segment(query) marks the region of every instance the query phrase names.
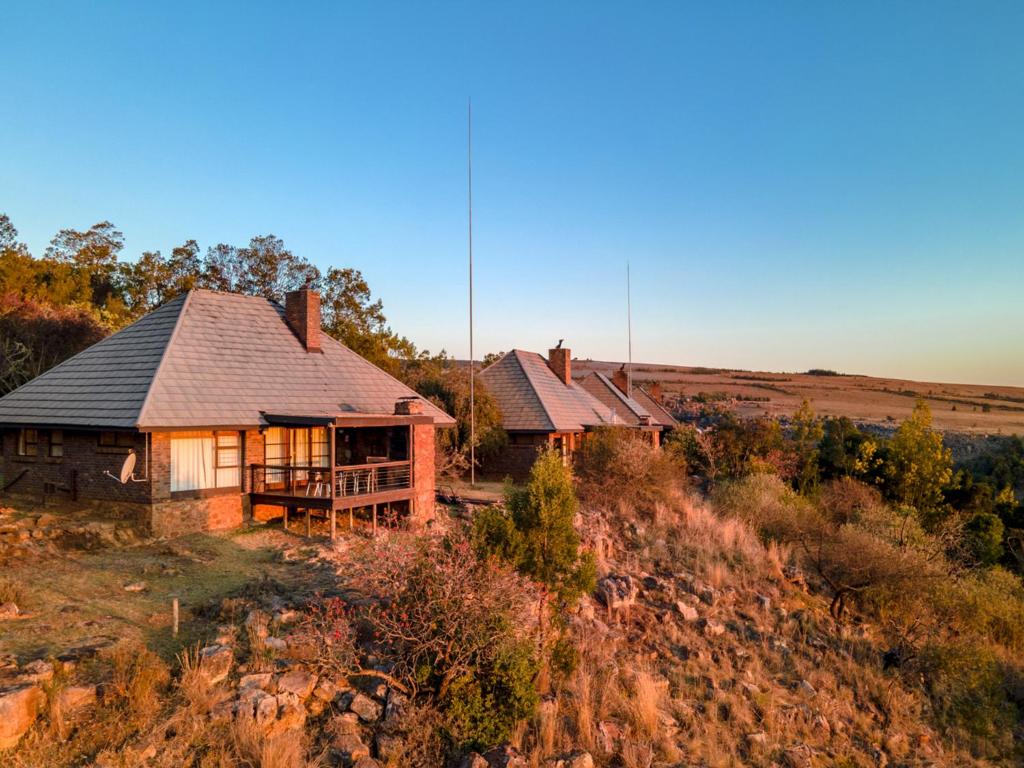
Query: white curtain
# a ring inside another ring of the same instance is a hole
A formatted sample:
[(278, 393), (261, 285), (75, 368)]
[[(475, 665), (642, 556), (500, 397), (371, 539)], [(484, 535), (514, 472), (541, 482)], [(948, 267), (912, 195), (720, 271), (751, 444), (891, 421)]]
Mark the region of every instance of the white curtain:
[(184, 491), (211, 488), (216, 485), (214, 461), (215, 450), (213, 433), (207, 435), (187, 437), (172, 437), (170, 442), (171, 446), (170, 464), (171, 472), (171, 491)]

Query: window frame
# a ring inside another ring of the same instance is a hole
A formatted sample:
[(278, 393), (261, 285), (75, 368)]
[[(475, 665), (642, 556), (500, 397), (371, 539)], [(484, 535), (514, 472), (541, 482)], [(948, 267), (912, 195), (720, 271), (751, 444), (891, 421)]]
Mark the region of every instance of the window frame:
[(97, 446), (99, 451), (105, 453), (127, 453), (135, 447), (135, 433), (116, 430), (105, 430), (99, 432), (97, 436)]
[[(25, 459), (38, 458), (39, 454), (39, 430), (35, 428), (21, 427), (18, 432), (16, 451), (17, 457)], [(33, 437), (31, 440), (28, 439), (30, 432)], [(29, 446), (31, 446), (31, 452), (29, 452)]]
[(57, 429), (49, 430), (47, 452), (48, 458), (55, 459), (62, 459), (64, 456), (64, 434), (63, 430)]

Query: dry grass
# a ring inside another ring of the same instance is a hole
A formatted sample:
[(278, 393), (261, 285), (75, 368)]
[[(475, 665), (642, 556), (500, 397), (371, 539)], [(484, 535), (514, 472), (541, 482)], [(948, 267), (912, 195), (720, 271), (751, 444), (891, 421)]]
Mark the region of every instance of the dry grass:
[(17, 581), (5, 576), (0, 576), (0, 604), (13, 603), (17, 604), (20, 608), (24, 608), (26, 595), (23, 588)]
[(295, 768), (305, 766), (309, 768), (319, 765), (319, 761), (308, 762), (306, 736), (302, 730), (294, 729), (272, 736), (265, 735), (251, 720), (239, 720), (234, 723), (230, 731), (230, 745), (235, 761), (232, 765), (242, 768)]

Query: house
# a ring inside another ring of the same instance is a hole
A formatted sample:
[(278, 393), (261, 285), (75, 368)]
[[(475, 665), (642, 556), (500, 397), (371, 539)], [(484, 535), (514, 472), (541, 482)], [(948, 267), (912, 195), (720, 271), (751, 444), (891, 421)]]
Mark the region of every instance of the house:
[(664, 427), (656, 421), (649, 410), (627, 393), (628, 386), (620, 388), (603, 374), (595, 370), (578, 380), (579, 385), (598, 400), (613, 413), (627, 426), (637, 430), (656, 447), (660, 444), (660, 434)]
[(582, 445), (588, 432), (600, 427), (621, 425), (625, 422), (572, 378), (570, 349), (559, 347), (549, 350), (547, 359), (536, 353), (514, 349), (477, 374), (502, 411), (503, 425), (509, 437), (508, 445), (495, 456), (484, 461), (481, 468), (484, 473), (523, 479), (529, 472), (540, 448), (550, 447), (560, 451), (567, 462)]
[(649, 386), (644, 386), (631, 381), (624, 366), (622, 366), (613, 373), (610, 381), (621, 393), (628, 393), (631, 398), (649, 413), (654, 424), (660, 425), (665, 432), (678, 426), (679, 422), (664, 405), (660, 382), (656, 381), (650, 382)]
[(336, 512), (356, 510), (375, 520), (378, 508), (421, 522), (432, 513), (434, 501), (434, 437), (436, 428), (454, 425), (453, 419), (384, 372), (321, 331), (319, 295), (307, 289), (288, 293), (284, 306), (263, 298), (193, 289), (0, 399), (0, 494), (95, 503), (134, 516), (156, 535), (176, 535), (190, 531), (230, 528), (250, 515), (260, 520), (305, 509), (329, 516), (333, 533)]

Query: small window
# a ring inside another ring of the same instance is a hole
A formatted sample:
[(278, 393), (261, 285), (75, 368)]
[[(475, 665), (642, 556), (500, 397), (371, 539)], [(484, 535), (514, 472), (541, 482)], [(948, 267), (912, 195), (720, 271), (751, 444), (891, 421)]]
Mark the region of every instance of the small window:
[(232, 487), (240, 485), (240, 447), (239, 434), (235, 432), (216, 432), (216, 487)]
[(51, 430), (49, 436), (49, 456), (55, 458), (59, 458), (63, 457), (64, 443), (62, 430)]
[(99, 433), (99, 446), (103, 448), (126, 449), (134, 447), (134, 437), (132, 433), (126, 432), (105, 431)]
[(38, 429), (26, 429), (19, 430), (18, 443), (18, 456), (37, 456), (38, 452)]

